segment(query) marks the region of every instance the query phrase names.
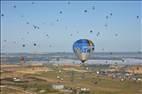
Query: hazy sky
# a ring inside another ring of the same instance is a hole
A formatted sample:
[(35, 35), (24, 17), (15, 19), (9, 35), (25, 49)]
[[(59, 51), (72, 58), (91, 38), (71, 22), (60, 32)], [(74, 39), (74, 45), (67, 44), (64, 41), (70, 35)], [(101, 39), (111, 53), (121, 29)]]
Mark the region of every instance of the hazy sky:
[(117, 52), (122, 51), (142, 51), (142, 32), (141, 28), (142, 26), (142, 20), (141, 22), (142, 16), (142, 1), (69, 1), (71, 2), (65, 1), (33, 1), (35, 2), (29, 1), (2, 1), (1, 4), (1, 51), (4, 52), (72, 52), (72, 46), (75, 41), (79, 39), (89, 39), (93, 41), (95, 45), (95, 51), (98, 52), (106, 51), (104, 52), (113, 51)]

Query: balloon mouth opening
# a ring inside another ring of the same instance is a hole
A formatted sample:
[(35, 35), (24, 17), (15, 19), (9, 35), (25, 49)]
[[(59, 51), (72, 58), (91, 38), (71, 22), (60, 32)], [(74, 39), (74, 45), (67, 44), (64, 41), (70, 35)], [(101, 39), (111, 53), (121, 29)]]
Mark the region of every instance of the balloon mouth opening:
[(83, 63), (87, 60), (82, 60), (81, 62)]

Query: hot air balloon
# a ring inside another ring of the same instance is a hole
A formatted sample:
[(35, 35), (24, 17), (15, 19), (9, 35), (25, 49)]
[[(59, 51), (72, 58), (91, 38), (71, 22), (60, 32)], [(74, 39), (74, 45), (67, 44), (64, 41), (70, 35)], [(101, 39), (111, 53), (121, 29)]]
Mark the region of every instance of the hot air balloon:
[(87, 10), (84, 10), (85, 13), (87, 13)]
[(77, 40), (73, 45), (73, 50), (76, 55), (80, 60), (83, 64), (86, 60), (87, 60), (90, 55), (94, 50), (94, 44), (91, 40), (85, 39), (79, 39), (81, 40)]

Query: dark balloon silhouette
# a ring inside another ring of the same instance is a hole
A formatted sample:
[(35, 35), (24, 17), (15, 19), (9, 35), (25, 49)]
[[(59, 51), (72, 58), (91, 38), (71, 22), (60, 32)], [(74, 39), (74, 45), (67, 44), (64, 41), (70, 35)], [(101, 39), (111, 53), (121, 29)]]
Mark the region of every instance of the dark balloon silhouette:
[(96, 36), (98, 37), (100, 34), (100, 32), (97, 32)]
[(21, 18), (25, 17), (23, 16), (25, 15), (21, 15)]
[(33, 1), (32, 4), (35, 4)]
[(34, 43), (34, 47), (35, 46), (38, 44)]
[(2, 41), (7, 42), (7, 40), (4, 40)]
[(13, 8), (16, 8), (16, 5), (14, 5)]
[(117, 37), (118, 35), (116, 32), (115, 36)]
[(25, 44), (23, 44), (22, 47), (25, 47)]
[(110, 16), (112, 16), (112, 13), (110, 13)]
[(106, 20), (107, 19), (110, 17), (106, 16)]
[(37, 28), (38, 29), (39, 29), (38, 25)]
[(71, 4), (69, 0), (68, 3), (69, 6)]
[(59, 22), (59, 19), (58, 19), (55, 21)]
[(39, 26), (33, 25), (34, 30), (35, 29), (39, 29)]
[(90, 33), (93, 33), (93, 30), (90, 30)]
[(4, 14), (1, 14), (1, 16), (4, 16)]
[(104, 51), (104, 48), (102, 48), (102, 51)]
[(33, 26), (35, 30), (37, 28), (34, 24)]
[(62, 14), (64, 12), (61, 11), (58, 13)]
[(106, 27), (108, 27), (108, 24), (103, 25)]
[(137, 19), (139, 19), (139, 16), (137, 16)]
[(87, 10), (84, 10), (85, 13), (87, 13)]
[(72, 36), (72, 34), (69, 35)]
[(26, 22), (26, 24), (29, 24), (29, 22)]
[(92, 10), (95, 10), (95, 6), (92, 6)]
[(45, 35), (48, 37), (48, 34)]

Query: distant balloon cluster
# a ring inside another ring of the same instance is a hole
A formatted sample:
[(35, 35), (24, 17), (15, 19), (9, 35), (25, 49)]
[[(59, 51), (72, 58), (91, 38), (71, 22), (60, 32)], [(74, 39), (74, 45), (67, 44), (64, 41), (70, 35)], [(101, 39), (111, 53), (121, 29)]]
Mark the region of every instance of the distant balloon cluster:
[(34, 30), (35, 29), (39, 29), (39, 26), (33, 25)]
[[(74, 52), (78, 55), (79, 59), (83, 62), (86, 61), (90, 53), (93, 52), (94, 48), (94, 45), (92, 41), (90, 40), (85, 39), (81, 39), (81, 40), (76, 41), (73, 46), (73, 48)], [(108, 21), (111, 17), (115, 15), (116, 14), (114, 14), (111, 12), (108, 13), (108, 14), (104, 16), (104, 19), (107, 21), (105, 22), (103, 27), (107, 28), (108, 26)], [(33, 28), (33, 30), (40, 30), (40, 26), (36, 24), (36, 25), (31, 23), (29, 20), (23, 23), (26, 23), (24, 24), (31, 25), (31, 28)], [(91, 33), (90, 34), (96, 33), (95, 34), (97, 35), (94, 37), (98, 37), (103, 34), (101, 33), (103, 32), (97, 31), (97, 32), (94, 30), (91, 29), (87, 31)], [(90, 10), (88, 9), (84, 9), (80, 11), (82, 12), (86, 15), (88, 12), (88, 10), (89, 10), (90, 13)], [(58, 10), (57, 13), (60, 15), (62, 15), (66, 13), (62, 10)], [(92, 7), (91, 5), (91, 11), (92, 9), (94, 12), (97, 8), (97, 7), (93, 5)], [(58, 16), (55, 20), (56, 22), (60, 22), (61, 20)], [(69, 32), (68, 36), (73, 36), (76, 35), (71, 32)], [(17, 5), (13, 5), (13, 6), (11, 7), (15, 9), (19, 7)], [(118, 37), (118, 34), (120, 37), (120, 34), (116, 33), (113, 34), (115, 35), (113, 36)], [(1, 13), (1, 17), (5, 17), (6, 15), (3, 13)], [(50, 36), (50, 35), (46, 33), (47, 34), (43, 35), (49, 38)], [(36, 5), (36, 3), (32, 1), (31, 3), (32, 5)], [(67, 5), (71, 5), (71, 2), (69, 1), (68, 0)], [(137, 15), (136, 14), (136, 19), (140, 19), (141, 18)], [(37, 43), (33, 43), (33, 46), (37, 46)], [(22, 44), (22, 47), (26, 47), (26, 45), (24, 44)], [(50, 49), (52, 46), (50, 43), (49, 45)], [(23, 18), (25, 15), (20, 16)], [(78, 34), (79, 32), (80, 31), (75, 32)], [(4, 42), (7, 42), (7, 40), (4, 40)], [(66, 26), (66, 30), (68, 29), (66, 25), (65, 28)], [(26, 33), (29, 34), (28, 30)], [(16, 43), (18, 42), (14, 42), (12, 43)], [(104, 47), (103, 50), (104, 52)]]

